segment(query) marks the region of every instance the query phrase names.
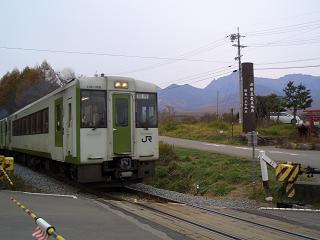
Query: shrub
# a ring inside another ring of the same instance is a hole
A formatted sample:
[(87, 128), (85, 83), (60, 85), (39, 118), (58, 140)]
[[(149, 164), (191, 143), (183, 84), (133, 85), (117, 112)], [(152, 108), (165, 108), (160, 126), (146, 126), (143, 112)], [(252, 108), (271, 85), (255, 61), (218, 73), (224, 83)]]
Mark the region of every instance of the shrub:
[(230, 126), (231, 125), (225, 122), (220, 121), (216, 121), (214, 122), (213, 122), (209, 125), (210, 127), (215, 128), (221, 130), (229, 130)]
[(201, 115), (200, 121), (203, 122), (208, 122), (206, 123), (211, 122), (217, 120), (218, 117), (217, 116), (214, 112), (213, 114), (206, 113), (202, 116)]
[(181, 121), (182, 123), (193, 124), (199, 122), (196, 117), (192, 116), (186, 116), (182, 118)]
[(166, 122), (163, 127), (166, 131), (173, 131), (177, 129), (178, 127), (178, 126), (177, 122), (173, 121), (168, 121), (170, 122)]
[(213, 188), (213, 193), (218, 196), (223, 196), (227, 194), (234, 189), (234, 188), (229, 185), (228, 185), (225, 183), (216, 183)]
[(179, 158), (174, 150), (174, 146), (166, 143), (160, 142), (159, 147), (159, 163), (165, 165), (169, 164), (170, 162), (175, 160)]

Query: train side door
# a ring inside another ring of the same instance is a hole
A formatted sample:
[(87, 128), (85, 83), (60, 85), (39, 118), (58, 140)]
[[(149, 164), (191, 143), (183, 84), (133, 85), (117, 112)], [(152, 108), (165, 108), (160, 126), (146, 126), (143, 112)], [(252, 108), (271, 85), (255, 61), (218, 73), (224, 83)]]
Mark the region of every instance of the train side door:
[(62, 97), (55, 100), (55, 147), (63, 147), (63, 99)]
[(66, 137), (65, 138), (66, 144), (65, 155), (72, 155), (73, 151), (73, 129), (72, 108), (72, 99), (68, 99), (67, 103), (67, 107), (66, 111), (67, 111), (65, 115), (67, 116), (67, 120), (65, 128), (65, 133)]
[(113, 94), (112, 97), (113, 132), (113, 152), (116, 154), (124, 154), (131, 153), (131, 96), (128, 94)]

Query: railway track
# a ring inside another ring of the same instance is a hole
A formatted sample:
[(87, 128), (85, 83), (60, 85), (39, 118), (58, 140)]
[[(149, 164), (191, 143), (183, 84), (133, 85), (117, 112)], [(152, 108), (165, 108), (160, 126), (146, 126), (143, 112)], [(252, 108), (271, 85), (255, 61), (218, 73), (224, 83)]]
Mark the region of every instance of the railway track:
[[(139, 209), (144, 211), (147, 210), (157, 215), (167, 219), (171, 221), (177, 221), (183, 224), (186, 224), (197, 229), (200, 229), (208, 232), (209, 235), (201, 235), (201, 233), (198, 233), (197, 238), (200, 236), (207, 239), (220, 239), (245, 240), (244, 239), (246, 238), (242, 238), (229, 233), (226, 231), (222, 231), (218, 229), (212, 227), (208, 225), (204, 224), (178, 216), (172, 213), (170, 213), (142, 203), (129, 201), (130, 200), (124, 200), (129, 202), (131, 202), (130, 203), (139, 207)], [(116, 197), (113, 195), (105, 194), (103, 195), (108, 196), (108, 200), (102, 199), (100, 199), (96, 200), (103, 204), (110, 205), (121, 209), (126, 211), (127, 212), (135, 214), (134, 211), (131, 210), (123, 204), (124, 203), (120, 204), (120, 205), (114, 202), (110, 202), (110, 198), (111, 198), (116, 201), (120, 201), (123, 202), (124, 199), (120, 197)], [(212, 238), (208, 237), (212, 234), (215, 234), (211, 236), (214, 238)], [(137, 214), (138, 215), (141, 217), (141, 215)], [(187, 229), (186, 232), (188, 231)]]
[[(233, 215), (223, 212), (209, 208), (204, 207), (193, 204), (191, 204), (181, 201), (179, 202), (175, 200), (161, 196), (155, 196), (153, 197), (158, 198), (164, 201), (173, 202), (183, 204), (192, 208), (197, 209), (203, 211), (212, 215), (216, 215), (240, 222), (252, 225), (256, 228), (261, 228), (266, 230), (270, 230), (281, 234), (288, 237), (289, 238), (315, 240), (320, 239), (320, 236), (318, 237), (309, 236), (305, 234), (294, 232), (281, 228), (270, 225), (257, 222), (241, 217)], [(148, 193), (142, 192), (138, 189), (135, 188), (131, 186), (124, 187), (130, 191), (135, 192), (139, 194), (145, 194), (149, 197), (152, 197), (152, 195)], [(231, 235), (227, 233), (226, 234), (226, 236), (233, 239), (242, 239)], [(198, 226), (205, 229), (206, 227), (201, 224)], [(212, 231), (212, 229), (208, 229), (208, 231)], [(164, 213), (165, 214), (171, 215), (172, 214)], [(190, 223), (193, 224), (198, 225), (195, 223)], [(221, 235), (225, 234), (225, 233), (221, 233)], [(150, 207), (146, 206), (144, 206), (148, 208)], [(158, 211), (160, 210), (155, 210)]]
[[(115, 207), (155, 223), (170, 228), (174, 225), (174, 231), (190, 236), (194, 239), (289, 239), (310, 239), (308, 240), (320, 239), (320, 233), (306, 228), (302, 228), (291, 225), (291, 230), (285, 222), (281, 225), (276, 225), (272, 220), (268, 223), (262, 223), (249, 218), (238, 212), (239, 213), (218, 210), (187, 203), (159, 195), (155, 195), (141, 191), (131, 186), (119, 189), (115, 192), (101, 188), (95, 188), (91, 185), (84, 185), (56, 178), (58, 180), (63, 181), (66, 185), (70, 185), (77, 188), (79, 193), (89, 197), (104, 204), (111, 205)], [(266, 238), (263, 234), (272, 234)], [(239, 234), (236, 229), (239, 229), (243, 231)]]

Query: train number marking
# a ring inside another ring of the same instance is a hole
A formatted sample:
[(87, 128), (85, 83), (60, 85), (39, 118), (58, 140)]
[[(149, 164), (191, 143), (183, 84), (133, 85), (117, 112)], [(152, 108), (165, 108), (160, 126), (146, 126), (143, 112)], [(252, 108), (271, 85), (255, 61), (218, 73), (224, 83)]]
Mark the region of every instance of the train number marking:
[(143, 143), (144, 141), (144, 143), (148, 141), (151, 142), (152, 142), (152, 136), (145, 136), (145, 139), (141, 138), (143, 139), (141, 139)]

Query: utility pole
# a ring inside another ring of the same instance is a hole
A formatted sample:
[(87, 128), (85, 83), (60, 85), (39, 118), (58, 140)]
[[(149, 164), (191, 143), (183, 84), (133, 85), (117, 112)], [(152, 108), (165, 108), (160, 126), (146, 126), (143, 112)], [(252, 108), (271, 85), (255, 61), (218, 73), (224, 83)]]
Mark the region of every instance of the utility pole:
[(237, 27), (237, 33), (235, 34), (230, 34), (228, 37), (230, 38), (231, 42), (233, 42), (237, 40), (237, 44), (233, 44), (232, 46), (237, 47), (237, 57), (235, 57), (235, 60), (238, 60), (238, 64), (239, 80), (239, 84), (240, 102), (239, 119), (239, 123), (242, 124), (243, 120), (243, 90), (242, 75), (241, 70), (242, 72), (241, 65), (241, 59), (242, 55), (241, 54), (241, 49), (247, 46), (241, 45), (240, 41), (241, 37), (246, 37), (242, 35), (240, 35), (239, 31), (239, 27)]

